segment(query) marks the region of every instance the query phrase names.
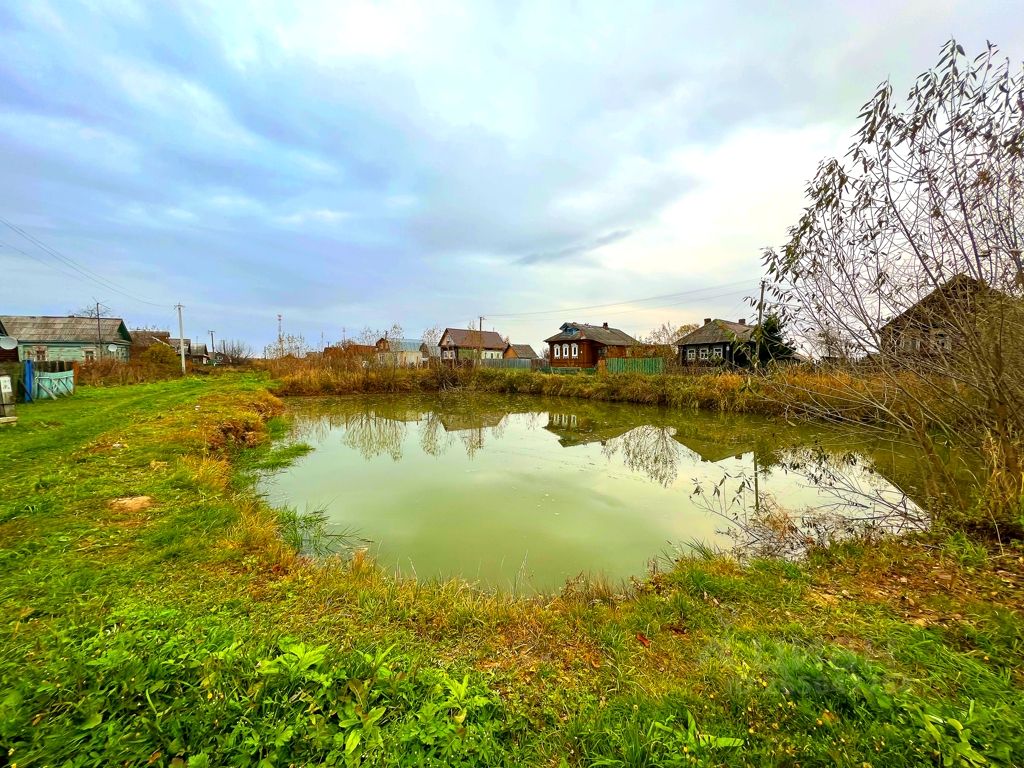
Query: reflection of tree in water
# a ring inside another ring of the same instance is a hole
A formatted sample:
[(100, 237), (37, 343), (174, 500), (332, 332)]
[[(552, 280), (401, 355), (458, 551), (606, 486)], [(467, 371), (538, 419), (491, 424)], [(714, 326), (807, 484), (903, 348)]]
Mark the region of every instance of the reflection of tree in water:
[(389, 455), (396, 462), (402, 458), (402, 445), (408, 429), (407, 424), (397, 420), (379, 416), (372, 411), (347, 415), (344, 421), (345, 431), (342, 440), (343, 444), (356, 450), (367, 460), (371, 459), (383, 454)]
[(420, 424), (419, 430), (420, 446), (424, 453), (434, 457), (438, 457), (444, 454), (452, 443), (452, 436), (445, 431), (437, 413), (429, 410)]
[[(754, 453), (751, 467), (737, 472), (724, 472), (721, 480), (710, 487), (697, 484), (694, 494), (705, 508), (728, 521), (731, 527), (724, 532), (735, 540), (738, 555), (798, 557), (810, 548), (825, 546), (835, 541), (855, 537), (865, 538), (924, 530), (928, 524), (926, 515), (905, 492), (877, 471), (868, 459), (848, 451), (832, 452), (816, 446), (794, 449), (777, 455), (778, 463), (774, 472), (761, 469)], [(802, 509), (788, 509), (775, 495), (762, 489), (762, 480), (775, 473), (797, 477), (806, 487), (813, 487), (822, 498), (820, 502)]]
[(647, 477), (665, 487), (669, 487), (677, 479), (680, 456), (682, 452), (681, 445), (674, 440), (675, 429), (671, 427), (659, 427), (651, 425), (644, 425), (631, 430), (618, 437), (607, 440), (602, 443), (601, 452), (609, 460), (621, 452), (623, 462), (628, 469), (644, 473)]

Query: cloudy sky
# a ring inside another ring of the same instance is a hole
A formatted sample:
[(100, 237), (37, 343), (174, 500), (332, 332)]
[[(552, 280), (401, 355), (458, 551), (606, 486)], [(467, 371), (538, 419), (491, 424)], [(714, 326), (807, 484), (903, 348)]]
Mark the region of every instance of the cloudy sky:
[(974, 53), (990, 38), (1015, 60), (1024, 57), (1024, 18), (1017, 3), (974, 0), (654, 3), (368, 2), (172, 2), (14, 0), (0, 4), (0, 218), (0, 245), (0, 314), (62, 314), (99, 299), (134, 326), (176, 327), (172, 304), (185, 304), (186, 334), (241, 338), (259, 347), (276, 336), (276, 318), (314, 344), (397, 322), (414, 338), (427, 326), (463, 326), (482, 313), (486, 327), (535, 345), (565, 320), (608, 322), (638, 335), (661, 323), (750, 315), (742, 300), (757, 290), (760, 248), (779, 243), (800, 212), (804, 185), (821, 159), (847, 146), (859, 107), (885, 77), (903, 92), (952, 34)]

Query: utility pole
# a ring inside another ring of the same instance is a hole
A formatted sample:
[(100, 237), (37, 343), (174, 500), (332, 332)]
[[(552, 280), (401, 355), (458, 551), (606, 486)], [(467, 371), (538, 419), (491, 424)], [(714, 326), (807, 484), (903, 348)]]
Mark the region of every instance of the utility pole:
[(179, 303), (176, 306), (178, 315), (179, 327), (179, 350), (182, 374), (186, 375), (185, 349), (184, 345), (183, 324), (183, 319), (182, 315), (183, 305)]
[(278, 356), (282, 357), (284, 353), (283, 348), (282, 321), (282, 314), (279, 313), (277, 316), (278, 326)]
[(212, 363), (216, 366), (216, 355), (214, 339), (215, 330), (209, 330), (210, 340), (210, 354)]
[(760, 285), (760, 296), (758, 304), (758, 322), (756, 332), (756, 345), (754, 365), (755, 371), (759, 369), (761, 349), (761, 342), (763, 334), (763, 330), (762, 326), (763, 320), (764, 293), (765, 287), (765, 280), (762, 279)]
[(97, 360), (103, 356), (103, 350), (101, 329), (100, 316), (101, 315), (100, 308), (100, 304), (97, 300), (96, 305), (96, 313), (97, 335)]
[(478, 349), (477, 366), (482, 368), (482, 324), (484, 317), (479, 315), (478, 343)]

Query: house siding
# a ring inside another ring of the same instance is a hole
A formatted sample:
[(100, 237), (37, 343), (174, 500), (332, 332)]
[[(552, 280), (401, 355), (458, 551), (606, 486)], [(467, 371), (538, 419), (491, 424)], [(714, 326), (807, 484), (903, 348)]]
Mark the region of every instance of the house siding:
[(37, 360), (44, 359), (48, 361), (83, 362), (91, 355), (92, 359), (113, 359), (125, 362), (130, 359), (130, 345), (126, 343), (115, 343), (117, 347), (116, 351), (112, 352), (107, 349), (109, 342), (101, 345), (72, 342), (35, 342), (27, 341), (19, 344), (19, 355), (21, 360)]

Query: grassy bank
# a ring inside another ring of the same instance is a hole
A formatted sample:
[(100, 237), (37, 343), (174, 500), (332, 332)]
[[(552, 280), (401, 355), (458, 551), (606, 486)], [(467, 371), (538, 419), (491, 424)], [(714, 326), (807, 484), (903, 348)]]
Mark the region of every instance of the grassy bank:
[[(283, 429), (282, 406), (258, 376), (230, 375), (106, 389), (83, 389), (71, 400), (19, 407), (19, 426), (0, 431), (4, 491), (0, 496), (0, 765), (147, 765), (848, 765), (1019, 764), (1023, 762), (1024, 568), (1019, 550), (991, 553), (962, 537), (841, 547), (817, 553), (805, 564), (759, 561), (742, 566), (723, 558), (687, 558), (622, 594), (602, 583), (577, 582), (553, 597), (525, 599), (482, 593), (458, 582), (431, 584), (394, 580), (361, 557), (314, 563), (298, 556), (282, 536), (282, 520), (254, 496), (251, 472), (288, 461), (267, 440)], [(484, 371), (472, 388), (551, 387), (602, 389), (597, 396), (630, 401), (630, 376), (611, 383), (566, 376), (551, 384), (528, 374), (489, 379)], [(663, 383), (657, 397), (675, 397), (698, 382)], [(425, 373), (393, 380), (403, 386), (432, 386)], [(111, 500), (140, 495), (151, 501), (117, 505)], [(735, 403), (749, 396), (738, 382)]]

